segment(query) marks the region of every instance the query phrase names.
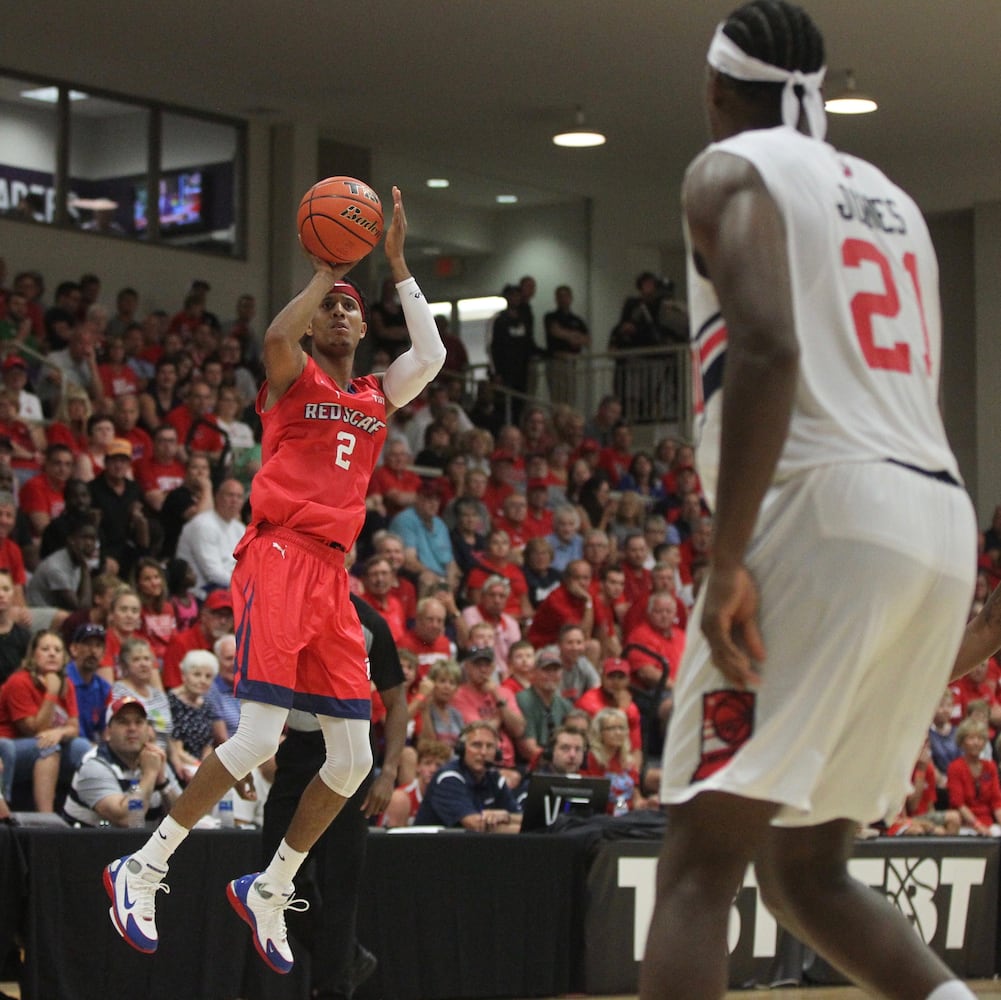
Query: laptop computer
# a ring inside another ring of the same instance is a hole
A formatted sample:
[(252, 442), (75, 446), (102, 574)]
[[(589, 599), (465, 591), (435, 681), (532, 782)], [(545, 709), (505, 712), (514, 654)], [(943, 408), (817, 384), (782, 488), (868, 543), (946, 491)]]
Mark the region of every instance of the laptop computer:
[(523, 803), (521, 832), (539, 832), (549, 828), (562, 816), (572, 815), (585, 818), (606, 813), (611, 784), (609, 779), (576, 775), (532, 774), (528, 780), (528, 789)]

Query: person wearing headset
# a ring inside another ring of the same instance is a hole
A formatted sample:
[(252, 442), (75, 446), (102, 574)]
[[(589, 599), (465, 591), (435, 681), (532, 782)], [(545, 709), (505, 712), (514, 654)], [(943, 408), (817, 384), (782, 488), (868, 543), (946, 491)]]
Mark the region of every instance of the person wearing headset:
[(496, 769), (499, 744), (497, 732), (491, 722), (475, 721), (465, 726), (455, 746), (456, 757), (438, 771), (426, 792), (414, 825), (434, 825), (459, 828), (484, 833), (514, 833), (520, 830), (521, 814), (511, 790)]

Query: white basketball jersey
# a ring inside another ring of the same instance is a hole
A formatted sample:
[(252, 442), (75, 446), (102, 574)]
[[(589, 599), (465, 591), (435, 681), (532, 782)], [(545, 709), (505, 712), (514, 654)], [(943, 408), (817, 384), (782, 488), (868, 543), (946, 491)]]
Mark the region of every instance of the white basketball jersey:
[[(892, 459), (932, 472), (945, 471), (960, 480), (955, 460), (947, 441), (937, 403), (941, 356), (941, 326), (937, 260), (923, 217), (910, 197), (873, 166), (786, 126), (744, 132), (708, 148), (742, 157), (755, 166), (785, 222), (795, 325), (800, 351), (798, 381), (789, 433), (776, 470), (776, 483), (810, 468), (833, 463)], [(695, 414), (699, 474), (711, 505), (715, 501), (722, 405), (721, 393), (727, 342), (726, 326), (712, 285), (696, 273), (689, 250), (688, 287), (691, 318)]]

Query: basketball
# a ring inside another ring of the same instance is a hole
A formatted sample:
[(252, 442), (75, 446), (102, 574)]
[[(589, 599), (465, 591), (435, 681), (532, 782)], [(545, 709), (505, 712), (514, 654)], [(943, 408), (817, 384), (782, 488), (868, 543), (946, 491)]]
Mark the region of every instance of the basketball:
[(304, 194), (297, 211), (297, 225), (302, 244), (309, 254), (331, 263), (348, 263), (360, 260), (372, 250), (382, 236), (383, 228), (383, 213), (379, 197), (368, 185), (352, 177), (336, 176), (319, 181)]

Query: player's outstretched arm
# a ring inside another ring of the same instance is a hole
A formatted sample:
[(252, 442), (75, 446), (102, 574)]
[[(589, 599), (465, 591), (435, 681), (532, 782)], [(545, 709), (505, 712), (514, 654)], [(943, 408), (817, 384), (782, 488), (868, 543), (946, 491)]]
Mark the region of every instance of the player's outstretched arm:
[(1001, 584), (990, 595), (981, 611), (968, 623), (951, 672), (950, 681), (958, 679), (998, 651), (1001, 646)]
[(411, 348), (393, 361), (383, 376), (383, 387), (387, 401), (387, 413), (391, 413), (415, 398), (442, 368), (445, 358), (445, 350), (428, 304), (407, 266), (404, 255), (404, 247), (406, 232), (406, 218), (400, 190), (395, 185), (392, 190), (394, 206), (393, 218), (385, 238), (385, 251), (399, 295), (411, 341)]
[(268, 383), (268, 406), (278, 399), (297, 378), (305, 366), (306, 356), (300, 345), (300, 340), (306, 332), (313, 315), (335, 282), (341, 279), (357, 262), (342, 264), (331, 264), (307, 253), (315, 272), (308, 284), (274, 318), (266, 331), (263, 344), (263, 357)]

